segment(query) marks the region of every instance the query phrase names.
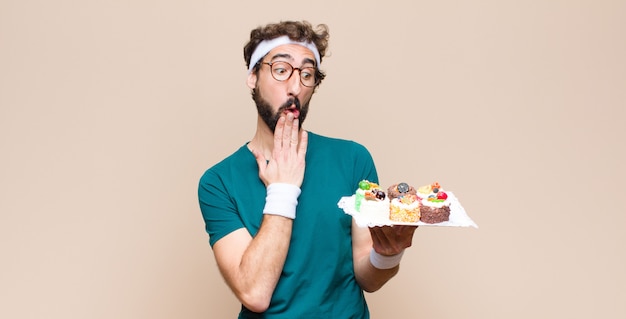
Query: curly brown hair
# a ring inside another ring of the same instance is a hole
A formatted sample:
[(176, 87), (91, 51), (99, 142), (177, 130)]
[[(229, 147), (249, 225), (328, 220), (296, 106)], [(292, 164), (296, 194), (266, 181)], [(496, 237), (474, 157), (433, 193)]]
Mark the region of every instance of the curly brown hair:
[[(308, 21), (282, 21), (278, 23), (273, 23), (258, 27), (252, 30), (250, 34), (250, 41), (245, 45), (243, 50), (246, 67), (249, 67), (252, 54), (261, 41), (266, 40), (270, 40), (282, 36), (287, 35), (291, 40), (303, 42), (312, 42), (317, 48), (320, 55), (320, 61), (317, 61), (319, 65), (324, 56), (328, 46), (329, 33), (328, 26), (324, 24), (319, 24), (314, 28)], [(321, 81), (326, 75), (320, 70), (318, 70), (318, 75)], [(254, 67), (253, 73), (258, 71), (258, 65)]]

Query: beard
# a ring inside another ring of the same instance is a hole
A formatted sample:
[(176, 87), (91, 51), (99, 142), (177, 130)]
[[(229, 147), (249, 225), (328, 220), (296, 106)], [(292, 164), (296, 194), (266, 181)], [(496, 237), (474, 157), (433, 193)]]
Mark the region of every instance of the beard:
[(295, 97), (290, 98), (280, 106), (276, 112), (274, 112), (272, 107), (260, 94), (256, 88), (252, 90), (252, 97), (255, 102), (259, 116), (273, 133), (275, 130), (277, 122), (284, 111), (294, 105), (299, 112), (299, 128), (300, 130), (308, 112), (309, 102), (302, 105), (299, 99)]

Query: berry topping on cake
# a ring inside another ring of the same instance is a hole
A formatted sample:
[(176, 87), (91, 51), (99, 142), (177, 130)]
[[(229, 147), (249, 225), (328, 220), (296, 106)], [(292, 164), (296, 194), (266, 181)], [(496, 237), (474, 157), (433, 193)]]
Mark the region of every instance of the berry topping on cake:
[(441, 203), (445, 202), (448, 196), (443, 190), (438, 182), (431, 183), (433, 184), (423, 186), (418, 188), (418, 196), (425, 199), (429, 202), (436, 203)]
[(432, 189), (433, 194), (434, 193), (438, 193), (440, 189), (441, 188), (439, 183), (437, 182), (436, 182), (431, 185)]
[(382, 209), (383, 212), (388, 210), (389, 199), (386, 199), (386, 194), (380, 187), (377, 183), (374, 183), (367, 180), (362, 180), (358, 183), (358, 187), (355, 192), (355, 210), (358, 212), (373, 213)]
[(386, 196), (385, 192), (379, 189), (378, 188), (375, 192), (375, 197), (380, 200), (384, 200)]
[(362, 193), (363, 197), (367, 200), (383, 200), (386, 196), (385, 192), (381, 190), (379, 185), (375, 183), (365, 180), (359, 181), (359, 192), (357, 193)]
[(371, 184), (370, 182), (366, 180), (361, 180), (358, 185), (359, 189), (365, 190), (369, 190), (371, 188)]
[(406, 183), (402, 182), (397, 185), (397, 189), (399, 193), (407, 193), (409, 190), (409, 185)]
[(387, 190), (387, 194), (390, 199), (396, 198), (409, 194), (415, 195), (416, 191), (414, 187), (405, 182), (401, 182), (401, 183), (391, 185)]

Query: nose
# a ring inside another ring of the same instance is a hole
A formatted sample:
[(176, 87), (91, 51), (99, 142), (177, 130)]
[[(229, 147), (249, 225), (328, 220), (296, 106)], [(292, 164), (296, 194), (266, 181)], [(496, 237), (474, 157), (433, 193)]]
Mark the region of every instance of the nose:
[(299, 94), (302, 88), (302, 86), (300, 78), (300, 70), (298, 69), (294, 69), (288, 81), (289, 94), (294, 96)]

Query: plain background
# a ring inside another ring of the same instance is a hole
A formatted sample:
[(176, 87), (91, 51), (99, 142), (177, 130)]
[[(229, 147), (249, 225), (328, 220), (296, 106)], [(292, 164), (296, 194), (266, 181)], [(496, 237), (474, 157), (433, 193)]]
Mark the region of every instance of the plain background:
[(436, 181), (455, 193), (480, 229), (422, 227), (415, 233), (414, 246), (405, 254), (400, 275), (378, 292), (367, 295), (374, 318), (626, 318), (626, 207), (624, 203), (626, 116), (626, 3), (622, 1), (360, 1), (269, 2), (140, 0), (81, 1), (2, 0), (0, 9), (0, 318), (235, 318), (239, 305), (218, 274), (196, 200), (197, 183), (201, 173), (253, 137), (257, 115), (246, 85), (242, 49), (251, 29), (268, 22), (297, 18), (329, 25), (331, 35), (329, 55), (322, 65), (328, 76), (313, 98), (306, 128), (316, 133), (356, 140), (370, 149), (377, 163), (382, 185), (405, 181), (418, 186)]

